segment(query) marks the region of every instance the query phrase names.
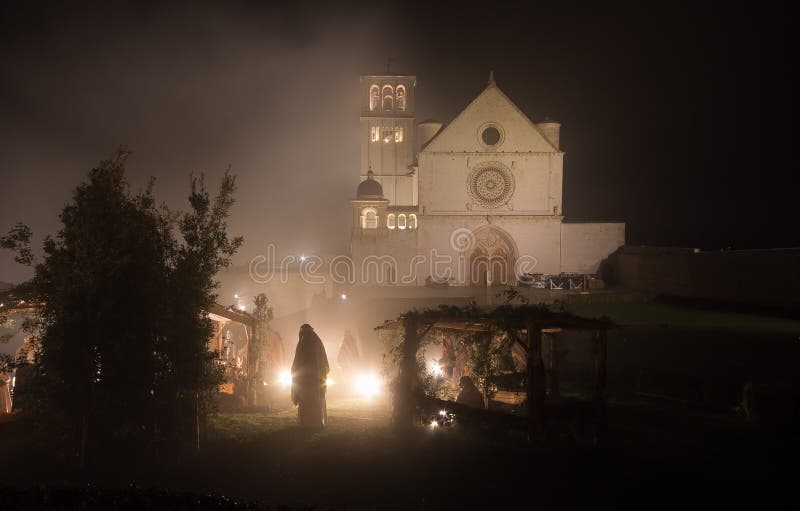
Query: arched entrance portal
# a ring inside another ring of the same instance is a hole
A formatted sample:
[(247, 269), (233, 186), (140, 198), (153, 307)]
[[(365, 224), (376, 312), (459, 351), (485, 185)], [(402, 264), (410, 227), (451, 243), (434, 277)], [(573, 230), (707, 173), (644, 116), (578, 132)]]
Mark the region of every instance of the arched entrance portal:
[(510, 235), (501, 229), (494, 226), (484, 226), (473, 232), (474, 240), (473, 247), (468, 257), (468, 284), (478, 286), (508, 286), (516, 283), (516, 276), (514, 270), (514, 265), (517, 255), (516, 245)]

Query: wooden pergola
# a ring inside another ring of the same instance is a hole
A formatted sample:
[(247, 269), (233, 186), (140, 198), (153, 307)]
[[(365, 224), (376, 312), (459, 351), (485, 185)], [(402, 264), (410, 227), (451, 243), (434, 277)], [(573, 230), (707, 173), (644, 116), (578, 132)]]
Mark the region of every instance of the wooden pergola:
[[(470, 334), (498, 332), (511, 329), (520, 334), (514, 338), (527, 352), (527, 403), (530, 414), (529, 425), (531, 436), (539, 435), (548, 416), (558, 414), (557, 406), (546, 402), (545, 369), (542, 350), (543, 335), (567, 331), (594, 331), (592, 338), (595, 346), (594, 382), (595, 386), (592, 400), (588, 405), (597, 417), (598, 435), (606, 428), (605, 393), (607, 381), (607, 346), (609, 330), (632, 327), (621, 326), (605, 318), (589, 319), (576, 316), (566, 312), (553, 312), (542, 306), (526, 306), (517, 307), (505, 306), (482, 315), (476, 311), (472, 314), (465, 314), (458, 309), (444, 307), (439, 310), (407, 313), (395, 320), (385, 322), (378, 330), (403, 330), (403, 343), (400, 364), (399, 389), (413, 393), (414, 377), (408, 373), (415, 370), (416, 353), (424, 337), (433, 329)], [(413, 419), (409, 404), (400, 399), (395, 399), (395, 422), (408, 422)], [(499, 326), (498, 317), (502, 317), (503, 325)]]

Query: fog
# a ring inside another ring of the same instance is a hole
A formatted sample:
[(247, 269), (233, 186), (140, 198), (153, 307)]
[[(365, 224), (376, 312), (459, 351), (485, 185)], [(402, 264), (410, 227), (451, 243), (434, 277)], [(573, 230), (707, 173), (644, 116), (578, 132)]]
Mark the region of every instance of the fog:
[[(230, 223), (231, 233), (244, 235), (246, 242), (235, 262), (241, 265), (274, 241), (281, 251), (340, 253), (348, 248), (350, 204), (358, 179), (358, 75), (385, 70), (389, 56), (394, 70), (417, 74), (417, 121), (432, 117), (448, 122), (482, 89), (492, 68), (500, 86), (534, 121), (547, 115), (563, 123), (562, 144), (565, 151), (565, 212), (572, 218), (619, 219), (628, 222), (628, 242), (716, 247), (778, 246), (796, 244), (788, 176), (788, 133), (780, 129), (789, 116), (781, 106), (783, 25), (775, 19), (751, 19), (739, 12), (636, 12), (621, 8), (557, 13), (552, 7), (513, 11), (499, 5), (491, 14), (391, 3), (335, 8), (295, 2), (275, 6), (256, 3), (111, 3), (34, 9), (22, 3), (5, 3), (2, 13), (0, 107), (0, 231), (22, 220), (34, 230), (37, 249), (44, 235), (58, 231), (58, 213), (88, 170), (122, 143), (133, 151), (129, 164), (131, 184), (138, 188), (155, 175), (157, 197), (175, 208), (185, 207), (190, 172), (205, 172), (212, 187), (229, 165), (238, 177), (237, 201)], [(0, 281), (17, 282), (31, 275), (6, 253), (0, 254)], [(769, 178), (766, 188), (754, 195), (748, 178), (754, 170)], [(735, 124), (749, 119), (755, 122), (747, 131)], [(741, 34), (721, 44), (719, 35)]]

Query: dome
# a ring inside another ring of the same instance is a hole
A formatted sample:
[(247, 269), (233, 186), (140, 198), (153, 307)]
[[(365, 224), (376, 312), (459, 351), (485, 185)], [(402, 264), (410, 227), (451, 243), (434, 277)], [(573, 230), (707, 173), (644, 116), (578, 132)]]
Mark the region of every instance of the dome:
[(373, 178), (373, 170), (368, 170), (367, 179), (360, 183), (357, 190), (357, 197), (366, 199), (379, 198), (379, 199), (383, 198), (383, 192), (381, 184)]

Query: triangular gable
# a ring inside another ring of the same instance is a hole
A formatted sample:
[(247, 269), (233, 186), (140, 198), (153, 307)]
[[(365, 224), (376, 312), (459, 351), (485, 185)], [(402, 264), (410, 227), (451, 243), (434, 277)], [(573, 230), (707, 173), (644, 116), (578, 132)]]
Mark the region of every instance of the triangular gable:
[[(421, 152), (558, 152), (534, 124), (494, 83), (490, 83), (453, 121), (442, 129), (424, 148)], [(495, 123), (501, 126), (504, 135), (502, 143), (495, 147), (487, 147), (480, 142), (480, 129), (488, 123)]]

